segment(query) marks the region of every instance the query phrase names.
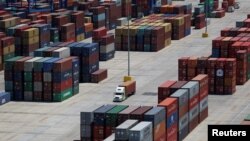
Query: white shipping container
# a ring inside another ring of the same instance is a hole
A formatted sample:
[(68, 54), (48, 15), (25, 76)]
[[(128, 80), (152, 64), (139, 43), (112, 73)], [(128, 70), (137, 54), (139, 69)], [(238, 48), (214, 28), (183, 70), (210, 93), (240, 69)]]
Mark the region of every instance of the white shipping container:
[(109, 136), (109, 137), (104, 140), (105, 141), (114, 141), (115, 139), (115, 134), (113, 132), (113, 134)]
[(52, 57), (56, 57), (63, 58), (70, 57), (70, 49), (67, 47), (63, 47), (61, 48), (60, 48), (56, 50), (53, 51), (52, 56)]
[(100, 46), (100, 53), (108, 53), (115, 50), (115, 48), (114, 43), (111, 43), (111, 44), (103, 46), (104, 45)]

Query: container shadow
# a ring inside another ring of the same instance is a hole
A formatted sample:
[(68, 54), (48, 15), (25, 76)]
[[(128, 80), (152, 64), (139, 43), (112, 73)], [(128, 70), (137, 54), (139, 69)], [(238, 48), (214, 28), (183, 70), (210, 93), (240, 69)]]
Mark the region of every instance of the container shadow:
[(145, 92), (141, 95), (152, 96), (156, 96), (158, 94), (154, 92)]

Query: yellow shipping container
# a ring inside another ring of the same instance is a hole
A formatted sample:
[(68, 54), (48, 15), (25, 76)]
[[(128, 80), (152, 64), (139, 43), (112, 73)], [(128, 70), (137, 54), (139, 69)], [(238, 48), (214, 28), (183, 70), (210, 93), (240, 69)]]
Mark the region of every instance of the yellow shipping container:
[(84, 37), (84, 32), (83, 34), (77, 35), (77, 42), (84, 40), (85, 36)]

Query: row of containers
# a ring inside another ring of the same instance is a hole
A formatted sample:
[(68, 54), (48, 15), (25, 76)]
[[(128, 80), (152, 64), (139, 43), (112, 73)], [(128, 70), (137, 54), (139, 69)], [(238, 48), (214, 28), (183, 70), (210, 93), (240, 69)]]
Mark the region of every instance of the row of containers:
[(90, 108), (85, 112), (81, 112), (81, 140), (84, 141), (96, 140), (100, 141), (111, 136), (112, 140), (126, 140), (137, 141), (146, 140), (150, 141), (167, 140), (173, 141), (174, 140), (182, 140), (200, 123), (208, 117), (208, 75), (199, 75), (192, 80), (184, 82), (174, 81), (167, 81), (160, 85), (158, 89), (159, 99), (160, 97), (159, 103), (156, 107), (150, 106), (139, 106), (117, 105), (104, 105), (100, 107), (94, 107)]
[(241, 123), (243, 125), (250, 125), (250, 114), (248, 114)]
[[(100, 50), (100, 60), (108, 60), (113, 58), (115, 48), (113, 47), (113, 41), (116, 44), (115, 46), (117, 50), (126, 50), (128, 42), (127, 31), (121, 33), (121, 28), (127, 28), (125, 27), (119, 27), (114, 40), (113, 39), (112, 35), (106, 35), (103, 29), (104, 25), (92, 22), (101, 19), (103, 19), (102, 12), (108, 9), (108, 11), (112, 11), (110, 4), (117, 4), (120, 2), (114, 3), (105, 3), (104, 1), (103, 6), (92, 7), (89, 5), (85, 5), (78, 11), (72, 11), (64, 9), (56, 10), (54, 13), (48, 14), (35, 13), (27, 15), (26, 17), (22, 15), (22, 12), (12, 13), (4, 10), (0, 11), (0, 30), (3, 31), (0, 37), (4, 38), (2, 47), (7, 48), (1, 53), (2, 63), (15, 55), (27, 56), (32, 55), (34, 50), (48, 46), (50, 46), (50, 42), (69, 42), (80, 41), (86, 38), (93, 37), (93, 42), (99, 43), (99, 47), (104, 46), (104, 50)], [(131, 41), (132, 50), (145, 51), (156, 51), (161, 49), (170, 44), (172, 39), (177, 40), (183, 38), (191, 33), (191, 26), (195, 26), (197, 29), (205, 27), (205, 21), (204, 8), (196, 7), (192, 17), (192, 4), (184, 4), (182, 5), (167, 5), (159, 6), (156, 13), (163, 13), (158, 15), (153, 15), (134, 21), (132, 25), (133, 29), (132, 34)], [(163, 29), (156, 29), (160, 31), (150, 36), (154, 28), (159, 28), (160, 24), (164, 24), (165, 29), (165, 33), (163, 33)], [(116, 28), (116, 24), (112, 24), (112, 28), (106, 26), (105, 30), (113, 29)], [(118, 21), (115, 23), (120, 23), (116, 16), (111, 15), (112, 19)], [(157, 39), (164, 34), (165, 41)], [(107, 38), (102, 41), (100, 40), (103, 36)], [(117, 12), (108, 12), (114, 14)], [(92, 16), (96, 14), (101, 16)], [(166, 23), (172, 24), (168, 26)], [(14, 39), (9, 36), (14, 36)], [(91, 17), (88, 16), (90, 13)], [(87, 8), (87, 10), (83, 8)], [(122, 18), (126, 20), (126, 18)]]
[[(10, 59), (5, 62), (4, 76), (5, 84), (5, 91), (11, 93), (11, 100), (18, 101), (36, 101), (55, 102), (59, 102), (64, 100), (74, 95), (79, 93), (79, 82), (90, 82), (97, 83), (107, 78), (107, 69), (99, 69), (99, 65), (94, 62), (94, 66), (88, 63), (92, 61), (89, 57), (95, 51), (91, 48), (85, 48), (86, 57), (70, 57), (70, 48), (65, 47), (61, 48), (52, 47), (47, 50), (43, 52), (36, 52), (37, 57), (26, 57), (20, 56), (14, 57)], [(84, 50), (82, 46), (77, 46), (77, 53), (81, 53), (81, 50)]]
[(4, 76), (5, 82), (5, 91), (10, 93), (10, 99), (16, 101), (36, 101), (55, 102), (59, 102), (79, 93), (79, 59), (76, 57), (59, 58), (55, 57), (28, 57), (18, 56), (13, 58), (6, 61), (5, 68)]
[[(100, 69), (99, 64), (100, 64), (99, 59), (99, 55), (103, 54), (99, 54), (99, 50), (104, 50), (103, 48), (99, 49), (98, 43), (94, 43), (74, 42), (65, 42), (63, 43), (56, 43), (51, 45), (51, 47), (46, 47), (38, 49), (34, 51), (34, 56), (39, 57), (60, 57), (62, 58), (72, 56), (76, 56), (78, 57), (80, 62), (79, 65), (80, 70), (79, 77), (79, 81), (84, 83), (85, 82), (92, 82), (97, 83), (107, 78), (107, 70), (105, 69)], [(94, 74), (96, 75), (96, 79), (92, 80), (92, 76)]]
[(243, 85), (249, 80), (250, 76), (250, 57), (249, 53), (250, 47), (250, 38), (249, 34), (250, 34), (249, 14), (246, 20), (236, 23), (237, 27), (235, 28), (226, 28), (221, 31), (221, 37), (217, 37), (216, 39), (212, 40), (212, 55), (205, 57), (183, 57), (179, 59), (178, 67), (179, 69), (179, 80), (189, 80), (198, 74), (208, 74), (209, 78), (209, 94), (233, 94), (236, 90), (236, 85)]

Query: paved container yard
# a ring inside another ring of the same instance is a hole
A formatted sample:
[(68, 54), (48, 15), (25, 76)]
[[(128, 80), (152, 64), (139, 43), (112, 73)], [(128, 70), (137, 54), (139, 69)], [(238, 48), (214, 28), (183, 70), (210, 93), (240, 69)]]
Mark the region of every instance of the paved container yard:
[[(113, 93), (117, 85), (122, 82), (123, 76), (127, 75), (127, 52), (116, 52), (115, 58), (107, 62), (102, 62), (100, 68), (108, 68), (108, 79), (105, 80), (98, 84), (80, 84), (80, 94), (60, 103), (19, 102), (11, 102), (0, 107), (0, 141), (29, 141), (33, 140), (38, 141), (71, 141), (80, 139), (80, 112), (91, 110), (103, 104), (112, 104), (113, 97)], [(239, 0), (241, 8), (232, 13), (227, 13), (225, 17), (221, 19), (212, 19), (208, 28), (209, 34), (209, 38), (200, 38), (205, 29), (199, 30), (193, 30), (191, 35), (181, 40), (175, 41), (168, 47), (156, 53), (136, 52), (131, 52), (131, 75), (137, 80), (137, 90), (136, 95), (130, 97), (125, 101), (118, 104), (131, 105), (157, 105), (157, 87), (163, 82), (167, 80), (177, 80), (178, 74), (178, 58), (185, 56), (194, 56), (211, 55), (212, 39), (220, 35), (220, 30), (226, 27), (235, 27), (235, 22), (244, 20), (249, 12), (250, 4), (249, 0)], [(207, 140), (207, 124), (239, 124), (246, 115), (250, 113), (250, 83), (249, 81), (243, 86), (238, 86), (235, 95), (218, 96), (212, 95), (209, 96), (209, 117), (204, 121), (193, 131), (189, 134), (185, 141), (203, 141)], [(3, 71), (0, 74), (0, 88), (4, 89)]]

